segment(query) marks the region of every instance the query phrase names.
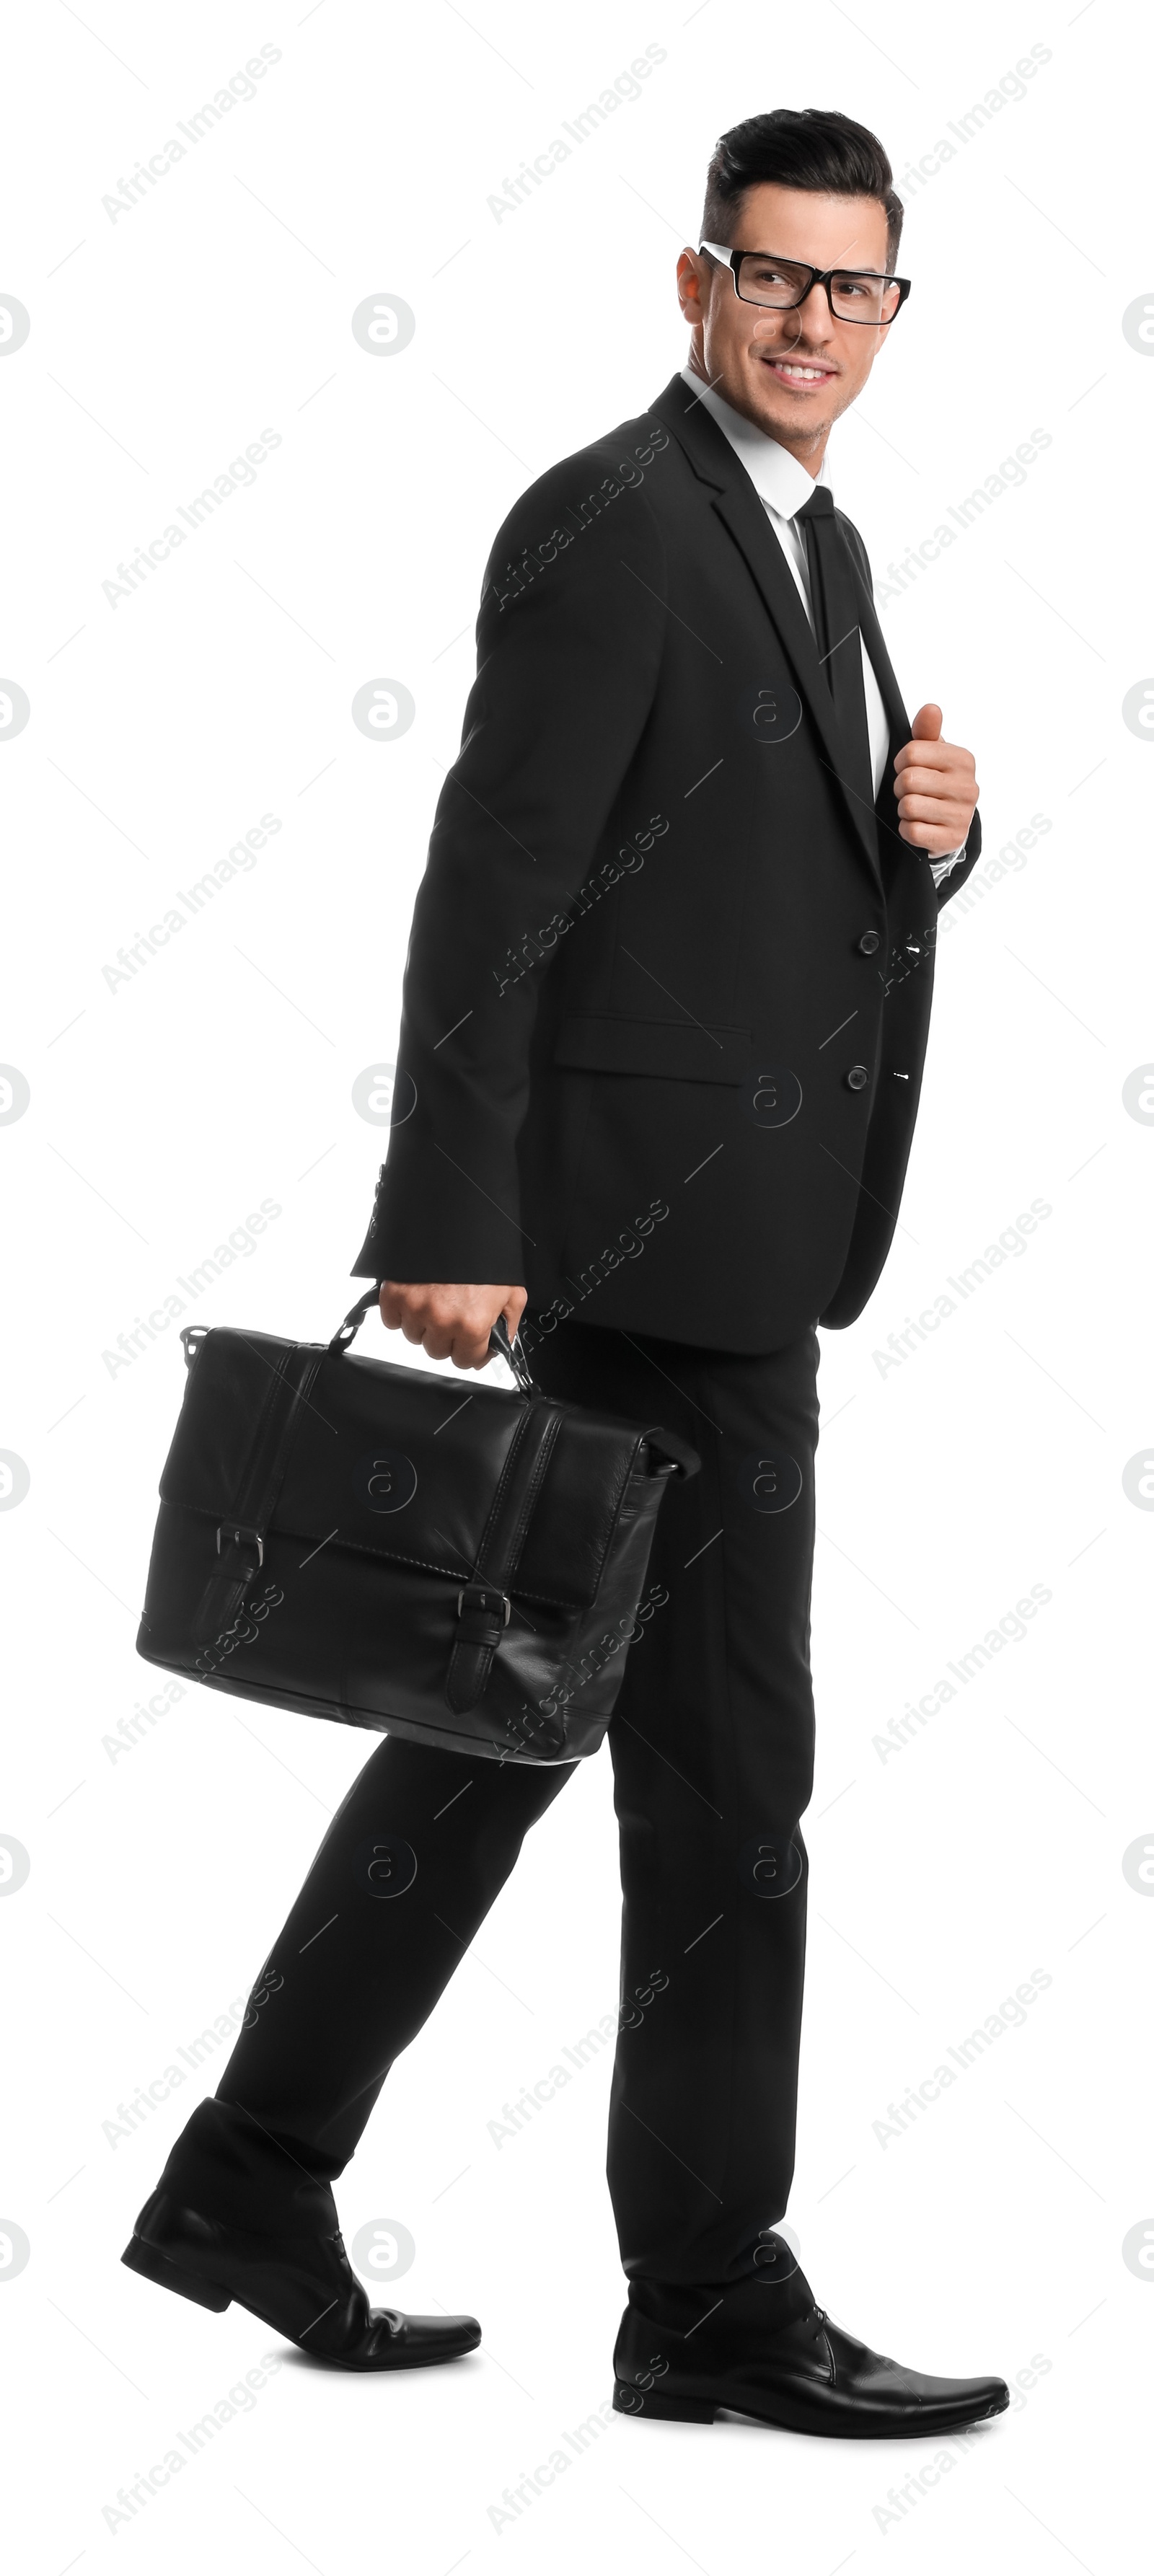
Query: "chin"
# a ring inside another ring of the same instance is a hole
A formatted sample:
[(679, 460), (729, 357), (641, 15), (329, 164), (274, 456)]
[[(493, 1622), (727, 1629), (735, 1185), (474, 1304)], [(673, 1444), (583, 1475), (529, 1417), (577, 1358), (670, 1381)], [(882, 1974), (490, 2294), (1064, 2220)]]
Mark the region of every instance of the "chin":
[(817, 432), (829, 425), (824, 417), (819, 418), (815, 408), (782, 394), (775, 384), (773, 389), (758, 387), (752, 389), (751, 400), (755, 403), (759, 416), (776, 428), (800, 429)]

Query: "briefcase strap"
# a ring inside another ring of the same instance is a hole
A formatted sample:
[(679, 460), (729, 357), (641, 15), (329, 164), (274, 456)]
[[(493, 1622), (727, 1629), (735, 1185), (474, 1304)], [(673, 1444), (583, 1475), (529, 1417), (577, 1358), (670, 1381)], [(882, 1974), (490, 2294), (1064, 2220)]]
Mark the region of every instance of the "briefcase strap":
[(194, 1640), (201, 1644), (227, 1631), (263, 1566), (264, 1542), (284, 1477), (301, 1416), (328, 1349), (292, 1345), (276, 1363), (269, 1363), (270, 1385), (230, 1516), (220, 1522), (216, 1532), (217, 1563), (203, 1590), (193, 1623)]
[(489, 1513), (472, 1575), (458, 1593), (458, 1625), (446, 1679), (446, 1700), (455, 1713), (463, 1714), (477, 1705), (488, 1684), (494, 1657), (511, 1615), (509, 1588), (517, 1569), (540, 1489), (563, 1418), (562, 1408), (540, 1398), (527, 1404), (518, 1424)]
[[(484, 1695), (498, 1645), (512, 1614), (508, 1588), (516, 1571), (543, 1476), (561, 1424), (561, 1409), (546, 1402), (531, 1375), (519, 1336), (510, 1337), (503, 1316), (498, 1318), (490, 1338), (490, 1355), (504, 1357), (522, 1394), (529, 1399), (518, 1423), (485, 1526), (472, 1575), (459, 1589), (457, 1604), (458, 1624), (446, 1679), (446, 1699), (456, 1714), (465, 1714)], [(379, 1283), (364, 1291), (343, 1321), (328, 1348), (335, 1355), (347, 1349), (379, 1296)]]
[[(216, 1528), (217, 1563), (203, 1590), (193, 1624), (194, 1639), (199, 1645), (227, 1631), (264, 1564), (264, 1543), (283, 1482), (300, 1419), (325, 1358), (345, 1352), (380, 1292), (375, 1285), (362, 1294), (326, 1347), (294, 1345), (269, 1365), (269, 1386), (231, 1514)], [(195, 1354), (186, 1339), (186, 1359)]]

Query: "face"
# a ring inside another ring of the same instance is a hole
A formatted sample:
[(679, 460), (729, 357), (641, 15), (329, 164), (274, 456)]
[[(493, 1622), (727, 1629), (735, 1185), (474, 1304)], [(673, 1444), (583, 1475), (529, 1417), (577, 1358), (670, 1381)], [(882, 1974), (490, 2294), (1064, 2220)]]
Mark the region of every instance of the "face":
[[(732, 271), (686, 249), (678, 263), (678, 290), (683, 314), (692, 327), (691, 366), (736, 409), (792, 451), (816, 476), (832, 424), (860, 394), (891, 325), (867, 326), (834, 318), (823, 286), (815, 286), (802, 306), (785, 311), (760, 307), (737, 297)], [(819, 194), (763, 183), (746, 191), (731, 246), (772, 253), (825, 270), (839, 266), (888, 271), (886, 211), (878, 199)]]

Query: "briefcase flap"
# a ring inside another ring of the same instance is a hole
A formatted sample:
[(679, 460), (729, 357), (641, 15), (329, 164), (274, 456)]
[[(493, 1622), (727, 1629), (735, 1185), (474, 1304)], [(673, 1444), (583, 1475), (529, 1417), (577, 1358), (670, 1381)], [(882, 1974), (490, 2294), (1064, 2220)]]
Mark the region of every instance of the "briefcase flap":
[[(308, 1394), (298, 1399), (290, 1454), (268, 1527), (301, 1542), (301, 1553), (332, 1546), (466, 1581), (473, 1569), (499, 1483), (527, 1408), (524, 1399), (500, 1389), (327, 1349)], [(550, 1405), (561, 1418), (534, 1501), (512, 1591), (566, 1609), (592, 1606), (615, 1527), (622, 1515), (637, 1510), (641, 1489), (630, 1480), (656, 1471), (643, 1426), (581, 1409)], [(229, 1328), (214, 1328), (198, 1346), (160, 1488), (162, 1501), (209, 1515), (219, 1523), (239, 1515), (253, 1456), (270, 1438), (289, 1404), (307, 1346)]]

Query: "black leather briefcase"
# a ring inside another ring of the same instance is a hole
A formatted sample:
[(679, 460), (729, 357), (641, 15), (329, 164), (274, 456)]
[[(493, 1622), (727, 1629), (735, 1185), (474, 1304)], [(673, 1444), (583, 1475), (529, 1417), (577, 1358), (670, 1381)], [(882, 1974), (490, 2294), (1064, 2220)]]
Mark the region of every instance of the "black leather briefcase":
[(368, 1288), (329, 1344), (304, 1344), (226, 1327), (183, 1329), (188, 1373), (180, 1416), (165, 1467), (137, 1649), (146, 1660), (255, 1701), (491, 1758), (552, 1765), (595, 1752), (614, 1709), (625, 1659), (654, 1605), (643, 1597), (655, 1521), (669, 1478), (697, 1472), (698, 1456), (670, 1433), (542, 1396), (502, 1322), (493, 1336), (519, 1381), (514, 1392), (368, 1359), (348, 1348), (379, 1291)]

